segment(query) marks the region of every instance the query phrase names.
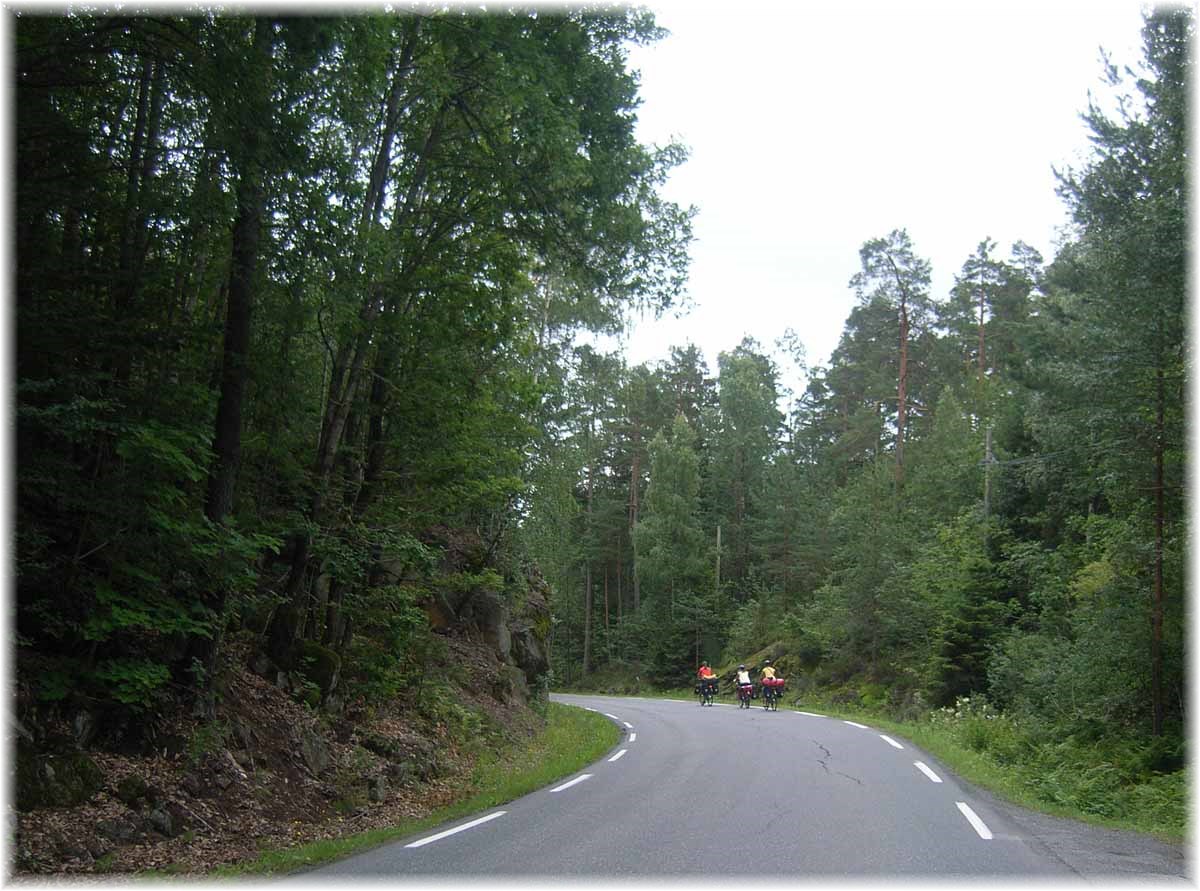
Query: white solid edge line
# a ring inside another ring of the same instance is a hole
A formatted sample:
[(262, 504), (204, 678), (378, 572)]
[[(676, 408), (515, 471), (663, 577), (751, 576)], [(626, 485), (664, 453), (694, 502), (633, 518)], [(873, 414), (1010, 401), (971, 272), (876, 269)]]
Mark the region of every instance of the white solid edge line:
[(917, 761), (913, 764), (934, 783), (942, 783), (942, 779), (926, 765), (923, 762)]
[(982, 839), (989, 840), (993, 838), (991, 831), (987, 826), (965, 802), (956, 802), (958, 808)]
[(629, 740), (629, 742), (633, 742), (637, 740), (637, 735), (635, 731), (634, 733), (630, 733)]
[(821, 717), (823, 718), (827, 716), (805, 711), (797, 711), (797, 715), (798, 714), (815, 717)]
[(862, 729), (868, 729), (866, 726), (849, 720), (844, 720), (843, 723)]
[(550, 790), (552, 792), (559, 792), (571, 787), (591, 777), (593, 774), (584, 774), (570, 781)]
[(417, 848), (453, 835), (497, 818), (508, 812), (501, 810), (445, 831), (424, 838), (406, 845), (405, 848)]
[(623, 749), (607, 760), (610, 762), (614, 762), (624, 756), (628, 750), (627, 749)]
[(624, 726), (628, 729), (632, 729), (633, 725), (627, 721), (623, 721)]
[(614, 720), (620, 720), (618, 717), (609, 713), (604, 713), (605, 715), (606, 716)]
[(895, 748), (902, 750), (905, 747), (886, 735), (880, 734), (880, 738)]

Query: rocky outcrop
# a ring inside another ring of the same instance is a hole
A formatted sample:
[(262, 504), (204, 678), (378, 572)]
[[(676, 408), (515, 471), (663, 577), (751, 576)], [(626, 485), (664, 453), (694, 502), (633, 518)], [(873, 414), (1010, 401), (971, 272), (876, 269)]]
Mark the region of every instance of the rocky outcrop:
[(535, 687), (549, 669), (546, 645), (550, 629), (551, 615), (549, 603), (549, 587), (535, 567), (527, 572), (528, 591), (522, 609), (510, 624), (511, 646), (511, 661), (525, 673), (527, 684)]
[(16, 800), (18, 809), (26, 811), (42, 807), (69, 807), (84, 803), (100, 790), (103, 783), (102, 772), (93, 759), (83, 752), (71, 751), (52, 753), (40, 753), (22, 737), (17, 743)]

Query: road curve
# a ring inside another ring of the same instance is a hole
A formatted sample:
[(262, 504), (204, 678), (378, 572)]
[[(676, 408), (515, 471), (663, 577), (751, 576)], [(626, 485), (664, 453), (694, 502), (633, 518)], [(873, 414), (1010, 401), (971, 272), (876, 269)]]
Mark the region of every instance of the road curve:
[(555, 695), (553, 699), (604, 713), (622, 729), (620, 744), (598, 761), (554, 785), (493, 809), (294, 877), (323, 880), (409, 876), (629, 878), (672, 875), (767, 876), (795, 879), (952, 877), (1081, 879), (1080, 873), (1021, 827), (987, 797), (976, 795), (927, 754), (867, 726), (820, 715), (786, 710), (740, 709), (729, 703), (703, 709), (695, 701)]

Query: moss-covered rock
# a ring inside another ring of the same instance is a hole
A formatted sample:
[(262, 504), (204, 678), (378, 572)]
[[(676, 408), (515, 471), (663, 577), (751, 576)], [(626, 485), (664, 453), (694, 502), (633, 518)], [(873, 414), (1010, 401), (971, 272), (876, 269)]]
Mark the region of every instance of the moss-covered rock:
[(323, 702), (336, 688), (340, 679), (341, 657), (331, 649), (320, 644), (310, 641), (298, 641), (297, 646), (297, 668), (305, 678), (316, 684), (320, 690), (320, 698)]
[(149, 798), (150, 787), (144, 779), (134, 773), (119, 781), (116, 791), (116, 797), (130, 808), (136, 808), (141, 800)]
[(20, 740), (17, 747), (16, 794), (18, 810), (26, 811), (46, 807), (71, 807), (87, 801), (101, 788), (104, 780), (103, 773), (94, 761), (82, 752), (42, 754), (24, 740)]
[(529, 698), (529, 690), (526, 680), (526, 675), (521, 669), (511, 665), (502, 665), (492, 689), (493, 697), (506, 704), (515, 700), (522, 703), (527, 702)]
[(300, 727), (297, 732), (297, 742), (299, 752), (304, 763), (314, 776), (320, 776), (328, 769), (332, 761), (332, 755), (328, 745), (323, 736), (313, 728)]

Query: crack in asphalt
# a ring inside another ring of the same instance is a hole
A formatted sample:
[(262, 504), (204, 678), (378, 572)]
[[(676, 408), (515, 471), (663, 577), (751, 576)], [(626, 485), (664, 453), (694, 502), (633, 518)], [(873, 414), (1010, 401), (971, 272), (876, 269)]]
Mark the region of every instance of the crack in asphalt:
[[(826, 746), (815, 740), (810, 740), (822, 751), (823, 756), (816, 759), (818, 762), (827, 773), (831, 773), (827, 762), (832, 759), (832, 753)], [(864, 784), (860, 779), (838, 771), (837, 775), (841, 776), (854, 782), (861, 786)]]

